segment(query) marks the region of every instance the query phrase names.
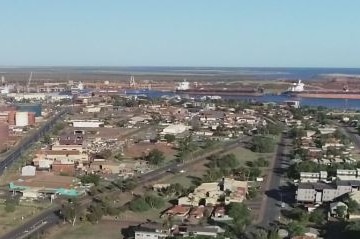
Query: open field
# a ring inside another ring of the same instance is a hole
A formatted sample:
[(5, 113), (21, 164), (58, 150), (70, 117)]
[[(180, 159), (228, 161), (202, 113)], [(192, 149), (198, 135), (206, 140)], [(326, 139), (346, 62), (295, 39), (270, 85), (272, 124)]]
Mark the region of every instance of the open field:
[(227, 152), (229, 154), (234, 154), (238, 160), (241, 166), (244, 166), (247, 161), (254, 161), (260, 157), (263, 157), (267, 159), (271, 159), (269, 158), (274, 154), (270, 153), (257, 153), (243, 147), (238, 147), (234, 149)]
[(118, 226), (114, 225), (111, 223), (104, 223), (94, 224), (86, 223), (82, 223), (71, 227), (65, 227), (55, 228), (57, 229), (45, 237), (51, 239), (65, 239), (63, 238), (70, 239), (103, 239), (101, 238), (121, 239), (123, 238), (121, 234), (121, 229), (120, 225)]
[(193, 165), (191, 169), (188, 170), (183, 173), (174, 174), (170, 174), (157, 182), (155, 183), (168, 183), (173, 184), (178, 183), (185, 187), (189, 187), (193, 185), (193, 180), (197, 178), (201, 178), (205, 174), (208, 169), (205, 165), (208, 162), (204, 160), (204, 161)]
[(6, 212), (5, 209), (5, 205), (1, 204), (0, 205), (0, 235), (2, 235), (19, 225), (25, 222), (35, 216), (36, 216), (36, 214), (40, 213), (42, 209), (33, 205), (21, 206), (23, 205), (16, 206), (16, 210), (13, 212)]

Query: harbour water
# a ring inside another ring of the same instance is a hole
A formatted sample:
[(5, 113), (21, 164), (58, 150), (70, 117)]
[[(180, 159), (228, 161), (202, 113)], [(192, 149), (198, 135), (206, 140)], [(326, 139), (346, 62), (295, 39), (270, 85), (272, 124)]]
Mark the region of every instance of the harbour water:
[[(231, 99), (246, 100), (265, 103), (266, 102), (282, 103), (286, 101), (292, 100), (296, 100), (300, 101), (300, 105), (305, 106), (311, 106), (316, 107), (321, 106), (329, 108), (339, 109), (360, 110), (360, 99), (341, 99), (319, 98), (295, 98), (287, 96), (281, 95), (272, 95), (268, 95), (256, 96), (223, 96), (222, 99)], [(149, 90), (151, 91), (143, 92), (140, 94), (149, 98), (159, 98), (165, 96), (176, 96), (176, 93), (169, 92), (155, 91)], [(183, 95), (181, 96), (199, 98), (203, 96), (191, 95)]]

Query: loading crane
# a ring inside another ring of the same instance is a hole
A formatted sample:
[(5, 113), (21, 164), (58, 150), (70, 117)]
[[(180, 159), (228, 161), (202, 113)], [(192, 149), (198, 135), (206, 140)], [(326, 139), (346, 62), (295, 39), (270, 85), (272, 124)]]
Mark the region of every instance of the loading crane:
[(30, 85), (32, 78), (32, 76), (33, 72), (30, 72), (30, 74), (27, 85), (27, 93), (31, 92), (30, 91)]

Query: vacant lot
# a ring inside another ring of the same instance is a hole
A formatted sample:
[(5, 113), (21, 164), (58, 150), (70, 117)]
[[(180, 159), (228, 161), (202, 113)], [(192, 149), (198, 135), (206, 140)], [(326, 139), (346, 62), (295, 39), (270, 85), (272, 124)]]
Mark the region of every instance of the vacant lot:
[(19, 225), (23, 223), (33, 217), (41, 211), (40, 209), (32, 205), (24, 206), (16, 206), (16, 210), (13, 212), (6, 212), (5, 209), (5, 205), (1, 204), (0, 205), (0, 235), (2, 235)]
[(106, 238), (117, 239), (122, 239), (121, 230), (121, 225), (115, 225), (111, 223), (100, 223), (98, 224), (83, 223), (73, 226), (75, 227), (69, 227), (69, 226), (58, 228), (49, 235), (46, 236), (46, 238), (53, 239), (96, 239)]
[(174, 159), (176, 152), (172, 147), (166, 143), (161, 142), (159, 143), (136, 143), (128, 145), (128, 147), (124, 148), (124, 157), (129, 158), (136, 158), (141, 157), (148, 154), (151, 150), (156, 149), (157, 149), (164, 153), (166, 160), (170, 160)]
[(239, 161), (240, 165), (244, 166), (247, 161), (253, 161), (259, 158), (259, 157), (263, 157), (267, 159), (269, 159), (274, 155), (271, 153), (257, 153), (253, 152), (250, 150), (243, 147), (238, 147), (228, 152), (227, 153), (235, 155)]

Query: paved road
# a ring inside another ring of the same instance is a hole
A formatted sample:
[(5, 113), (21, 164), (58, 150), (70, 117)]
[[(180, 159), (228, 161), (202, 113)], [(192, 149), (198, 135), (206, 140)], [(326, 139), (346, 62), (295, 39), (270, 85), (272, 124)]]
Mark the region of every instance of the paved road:
[[(69, 108), (64, 108), (56, 114), (47, 122), (43, 125), (33, 134), (26, 138), (9, 152), (3, 155), (3, 159), (0, 163), (0, 174), (3, 174), (7, 167), (9, 167), (20, 158), (23, 153), (31, 147), (34, 143), (38, 141), (49, 131), (53, 128), (57, 121), (69, 111)], [(16, 229), (1, 237), (1, 239), (25, 238), (27, 237), (23, 235), (27, 235), (46, 227), (50, 224), (54, 224), (59, 218), (55, 214), (53, 209), (44, 212), (37, 217), (27, 222)]]
[(69, 109), (68, 108), (64, 108), (53, 117), (47, 122), (43, 125), (34, 133), (26, 138), (22, 141), (16, 146), (8, 152), (3, 155), (2, 156), (3, 160), (0, 163), (0, 175), (17, 160), (20, 158), (23, 153), (29, 149), (32, 145), (38, 141), (49, 131), (50, 131), (57, 121), (58, 120), (67, 113)]
[(286, 170), (289, 165), (289, 160), (286, 154), (289, 150), (288, 146), (290, 142), (290, 139), (286, 138), (286, 134), (283, 134), (281, 138), (280, 143), (277, 148), (275, 158), (271, 166), (270, 174), (267, 179), (267, 183), (265, 186), (265, 196), (262, 203), (260, 212), (259, 217), (259, 225), (266, 227), (275, 220), (279, 220), (281, 205), (281, 199), (285, 196), (285, 192), (282, 192), (280, 187), (284, 184), (283, 174)]
[[(210, 149), (208, 153), (202, 155), (191, 160), (187, 161), (183, 164), (175, 162), (150, 172), (141, 175), (138, 179), (139, 184), (141, 184), (152, 181), (157, 180), (166, 175), (171, 171), (179, 171), (183, 169), (189, 168), (193, 165), (205, 159), (211, 155), (216, 154), (220, 154), (228, 152), (230, 150), (242, 145), (244, 141), (248, 140), (248, 137), (245, 136), (236, 140), (227, 142), (223, 147), (212, 150)], [(37, 217), (22, 225), (18, 227), (4, 236), (0, 237), (0, 239), (17, 239), (22, 238), (23, 235), (29, 236), (34, 234), (41, 229), (48, 229), (53, 226), (60, 222), (60, 218), (56, 216), (56, 212), (60, 209), (55, 207), (55, 209), (47, 211), (41, 214)], [(92, 198), (88, 197), (85, 197), (78, 202), (82, 205), (89, 204), (92, 202)], [(45, 223), (40, 227), (37, 226), (43, 223)]]
[(357, 149), (360, 149), (360, 136), (355, 128), (346, 126), (340, 126), (340, 128), (345, 135), (354, 143)]

